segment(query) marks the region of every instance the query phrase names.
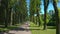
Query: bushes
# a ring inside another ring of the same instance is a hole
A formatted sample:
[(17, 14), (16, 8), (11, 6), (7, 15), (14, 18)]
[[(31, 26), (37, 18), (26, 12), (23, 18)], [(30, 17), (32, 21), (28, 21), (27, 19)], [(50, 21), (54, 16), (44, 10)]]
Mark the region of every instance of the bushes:
[(56, 22), (50, 22), (46, 24), (48, 25), (46, 26), (56, 26)]

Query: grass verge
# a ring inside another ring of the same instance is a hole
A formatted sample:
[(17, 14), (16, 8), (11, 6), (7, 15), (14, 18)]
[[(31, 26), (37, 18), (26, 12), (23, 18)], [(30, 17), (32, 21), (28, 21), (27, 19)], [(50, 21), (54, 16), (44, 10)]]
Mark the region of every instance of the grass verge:
[(54, 27), (55, 26), (50, 26), (46, 27), (49, 29), (45, 30), (41, 29), (44, 27), (39, 27), (33, 23), (31, 21), (30, 25), (30, 29), (32, 33), (33, 34), (56, 34), (56, 29), (52, 27)]
[(17, 28), (22, 24), (17, 24), (15, 25), (4, 28), (0, 28), (0, 32), (5, 32), (15, 28)]

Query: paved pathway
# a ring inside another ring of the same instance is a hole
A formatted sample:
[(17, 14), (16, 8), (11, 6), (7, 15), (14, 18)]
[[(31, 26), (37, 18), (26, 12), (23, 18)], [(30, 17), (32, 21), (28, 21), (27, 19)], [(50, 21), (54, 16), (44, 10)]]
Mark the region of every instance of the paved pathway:
[(6, 34), (31, 34), (31, 31), (27, 29), (29, 29), (29, 26), (26, 30), (26, 24), (25, 24), (21, 26), (20, 27), (10, 31), (7, 33), (3, 33)]

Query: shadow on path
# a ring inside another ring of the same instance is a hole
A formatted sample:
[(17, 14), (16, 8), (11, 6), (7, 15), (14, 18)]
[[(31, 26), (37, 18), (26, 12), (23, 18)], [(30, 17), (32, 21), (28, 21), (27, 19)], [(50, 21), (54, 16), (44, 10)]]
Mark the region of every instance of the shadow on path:
[(12, 30), (19, 31), (23, 31), (27, 29), (23, 28), (16, 28), (14, 29), (10, 29)]
[(16, 29), (11, 29), (17, 31), (22, 31), (33, 30), (42, 30), (40, 29), (31, 29), (19, 28), (14, 28)]

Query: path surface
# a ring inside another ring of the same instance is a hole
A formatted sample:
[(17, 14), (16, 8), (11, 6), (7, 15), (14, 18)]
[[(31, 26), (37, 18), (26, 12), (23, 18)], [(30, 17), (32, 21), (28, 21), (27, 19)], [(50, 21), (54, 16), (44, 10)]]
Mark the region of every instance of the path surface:
[(6, 34), (31, 34), (31, 31), (27, 29), (30, 29), (28, 28), (30, 27), (26, 28), (26, 24), (22, 25), (20, 27), (10, 31), (7, 33), (3, 33)]

